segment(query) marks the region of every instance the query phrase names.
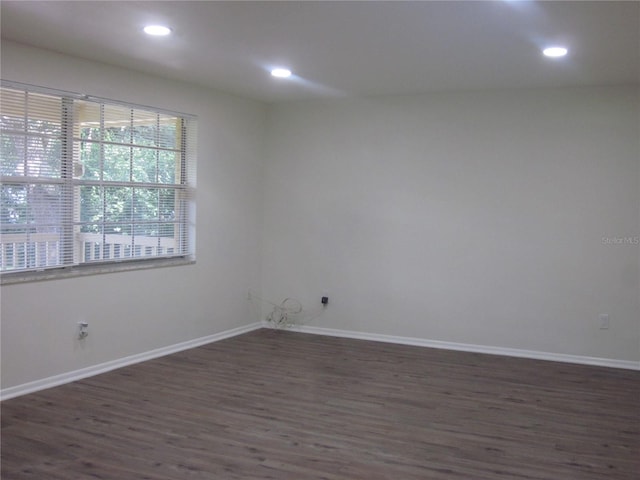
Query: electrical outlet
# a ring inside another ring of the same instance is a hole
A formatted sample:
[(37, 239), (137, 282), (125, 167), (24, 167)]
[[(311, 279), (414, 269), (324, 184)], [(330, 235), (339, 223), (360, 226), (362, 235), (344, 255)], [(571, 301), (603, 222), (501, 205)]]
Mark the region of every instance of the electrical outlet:
[(82, 340), (86, 338), (89, 334), (88, 329), (89, 324), (85, 321), (80, 321), (82, 322), (78, 322), (78, 339)]
[(323, 290), (321, 298), (321, 304), (326, 307), (328, 305), (329, 301), (329, 294), (328, 290)]
[(603, 330), (609, 329), (610, 325), (610, 319), (609, 314), (599, 314), (599, 328)]

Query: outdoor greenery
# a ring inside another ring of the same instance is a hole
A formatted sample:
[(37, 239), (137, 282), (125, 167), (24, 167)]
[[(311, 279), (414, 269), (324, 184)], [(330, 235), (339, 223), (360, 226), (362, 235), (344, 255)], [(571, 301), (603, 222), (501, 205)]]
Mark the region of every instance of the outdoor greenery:
[(183, 177), (183, 120), (177, 116), (117, 104), (3, 87), (0, 91), (0, 172), (2, 179), (0, 190), (0, 233), (8, 238), (0, 250), (1, 270), (29, 269), (75, 263), (147, 256), (173, 255), (182, 252), (185, 230), (178, 226), (184, 221)]
[[(79, 195), (79, 217), (74, 220), (80, 223), (82, 232), (154, 236), (173, 236), (176, 204), (175, 189), (165, 187), (176, 183), (176, 169), (180, 162), (180, 153), (175, 149), (177, 122), (156, 125), (132, 125), (126, 123), (104, 129), (80, 126), (78, 138), (74, 145), (76, 162), (74, 172), (76, 178), (93, 183), (75, 187), (74, 195)], [(29, 120), (25, 131), (24, 119), (2, 115), (0, 120), (3, 133), (0, 143), (0, 171), (3, 177), (27, 177), (61, 179), (62, 156), (61, 125), (50, 121)], [(61, 204), (63, 197), (63, 185), (58, 182), (30, 184), (5, 182), (2, 186), (0, 212), (4, 233), (46, 232), (57, 231), (61, 222)], [(155, 148), (158, 143), (163, 144), (163, 149)]]
[[(4, 132), (9, 131), (25, 130), (24, 120), (6, 116), (0, 116), (0, 126), (3, 131), (0, 141), (0, 172), (3, 177), (19, 177), (26, 176), (40, 178), (61, 178), (61, 155), (60, 124), (45, 121), (29, 120), (26, 126), (26, 132), (39, 134), (36, 136)], [(32, 231), (35, 225), (38, 232), (53, 232), (60, 216), (61, 185), (51, 184), (30, 184), (3, 182), (0, 199), (0, 218), (4, 233), (23, 233)]]
[[(157, 132), (158, 126), (121, 126), (104, 129), (101, 143), (99, 128), (82, 128), (80, 138), (80, 160), (82, 167), (80, 179), (102, 181), (100, 185), (89, 185), (80, 187), (80, 218), (83, 232), (154, 236), (174, 236), (173, 223), (175, 219), (175, 190), (171, 188), (161, 188), (149, 186), (155, 184), (174, 185), (176, 178), (176, 167), (179, 163), (179, 153), (171, 150), (161, 150), (151, 147), (126, 145), (114, 143), (129, 138), (138, 145), (144, 145), (159, 134), (166, 137), (172, 134), (175, 138), (176, 125), (160, 125), (161, 132)], [(132, 181), (146, 186), (126, 186), (121, 184)], [(119, 182), (118, 186), (111, 186), (108, 182)]]

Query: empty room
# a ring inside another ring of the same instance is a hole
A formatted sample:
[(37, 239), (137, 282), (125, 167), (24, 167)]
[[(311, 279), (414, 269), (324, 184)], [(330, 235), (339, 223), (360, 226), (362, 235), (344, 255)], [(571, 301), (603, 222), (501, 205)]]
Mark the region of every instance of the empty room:
[(630, 1), (25, 1), (1, 1), (0, 155), (2, 175), (0, 207), (1, 479), (219, 480), (637, 480), (640, 476), (640, 2)]

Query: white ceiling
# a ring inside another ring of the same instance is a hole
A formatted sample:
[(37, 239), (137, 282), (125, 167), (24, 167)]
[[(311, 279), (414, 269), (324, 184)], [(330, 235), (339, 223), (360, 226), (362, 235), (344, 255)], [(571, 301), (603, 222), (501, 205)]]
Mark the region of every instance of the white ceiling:
[[(1, 1), (1, 38), (219, 89), (268, 102), (308, 98), (418, 93), (441, 90), (567, 86), (640, 83), (640, 2), (597, 1), (577, 2), (490, 1), (393, 2), (235, 1), (222, 2), (204, 1)], [(567, 45), (571, 53), (564, 59), (549, 60), (540, 54), (540, 47), (557, 43)], [(170, 37), (154, 38), (142, 34), (142, 27), (150, 23), (165, 23), (175, 31)], [(285, 81), (269, 77), (269, 68), (282, 65), (290, 67), (296, 75)]]

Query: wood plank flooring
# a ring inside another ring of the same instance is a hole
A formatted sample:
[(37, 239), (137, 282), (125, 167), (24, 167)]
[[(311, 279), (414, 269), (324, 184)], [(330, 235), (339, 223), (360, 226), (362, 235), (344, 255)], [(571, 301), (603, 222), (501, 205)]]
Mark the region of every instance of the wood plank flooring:
[(396, 480), (439, 479), (632, 480), (640, 479), (640, 372), (449, 351), (260, 329), (247, 334), (30, 395), (2, 402), (2, 479), (114, 479), (161, 479)]

